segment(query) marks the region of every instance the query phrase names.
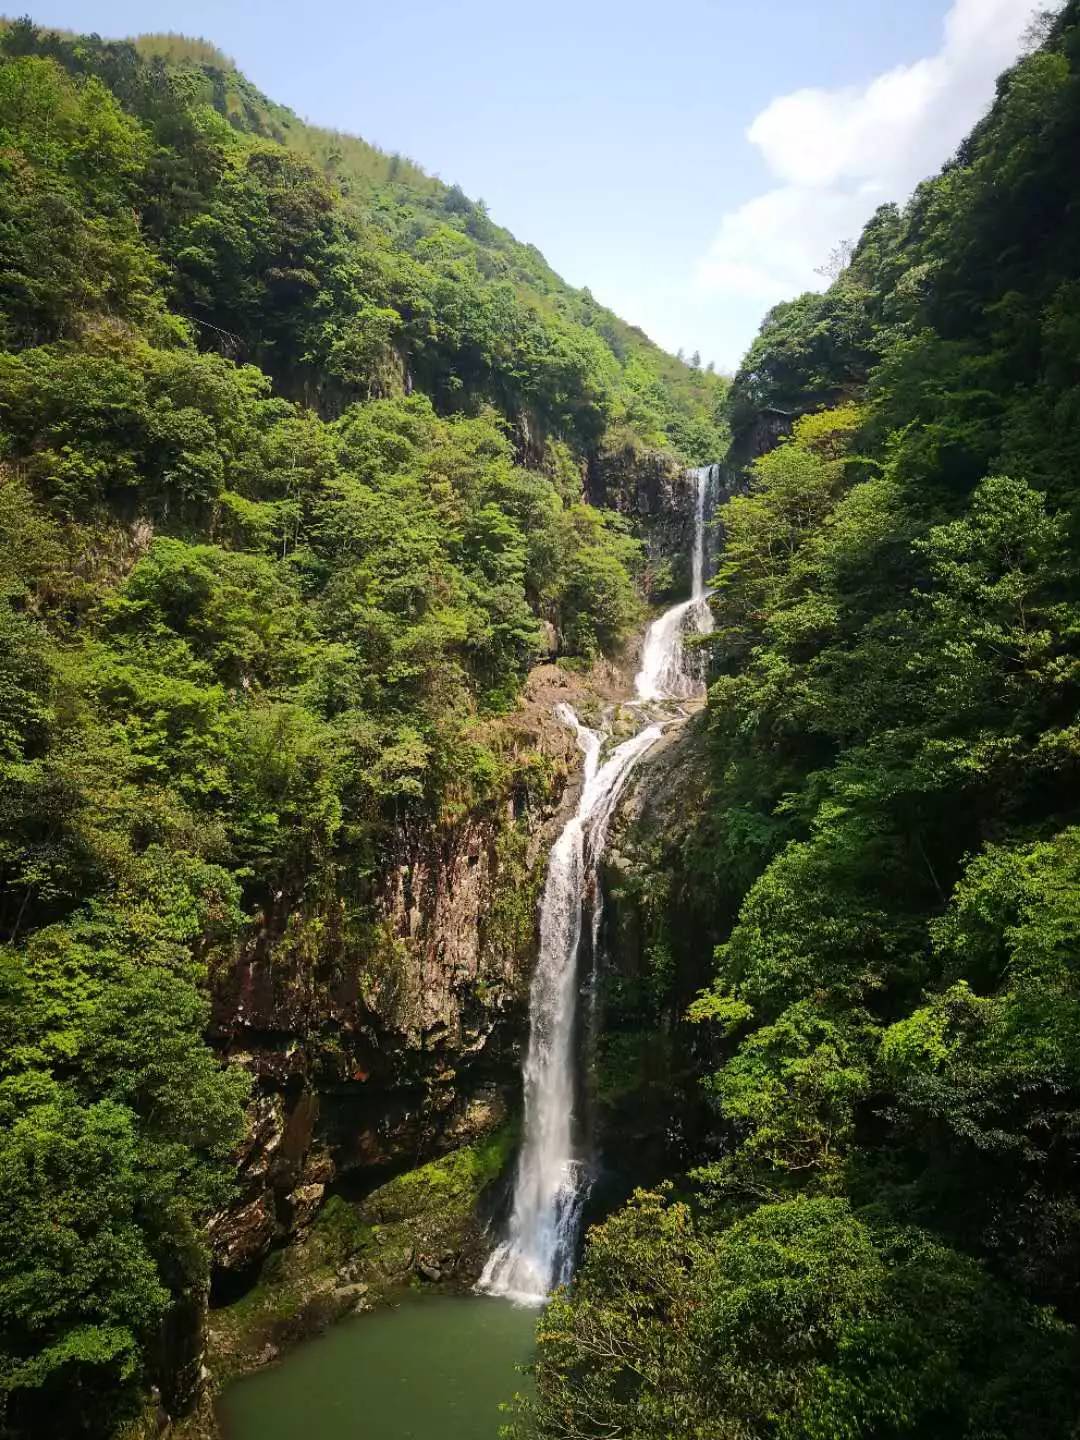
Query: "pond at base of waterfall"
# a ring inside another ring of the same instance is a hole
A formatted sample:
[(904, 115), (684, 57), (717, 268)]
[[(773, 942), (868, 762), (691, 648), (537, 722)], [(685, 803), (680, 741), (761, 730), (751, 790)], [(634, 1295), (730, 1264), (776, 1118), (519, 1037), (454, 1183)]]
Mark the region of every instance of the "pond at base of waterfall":
[(516, 1368), (532, 1359), (537, 1310), (484, 1296), (427, 1294), (407, 1295), (400, 1304), (346, 1320), (290, 1353), (283, 1363), (237, 1382), (226, 1390), (217, 1410), (225, 1440), (496, 1440), (506, 1419), (498, 1406), (530, 1388), (530, 1380)]

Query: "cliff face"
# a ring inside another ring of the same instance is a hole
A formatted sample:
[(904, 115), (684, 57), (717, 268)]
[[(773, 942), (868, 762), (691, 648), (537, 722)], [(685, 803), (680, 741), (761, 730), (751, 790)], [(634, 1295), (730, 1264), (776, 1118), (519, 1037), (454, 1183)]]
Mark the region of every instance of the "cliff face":
[(695, 1052), (705, 1037), (684, 1020), (687, 1006), (711, 975), (713, 947), (719, 938), (700, 841), (708, 797), (702, 715), (696, 715), (667, 734), (632, 775), (613, 817), (600, 878), (604, 899), (599, 970), (600, 1022), (593, 1067), (593, 1138), (606, 1182), (598, 1198), (605, 1210), (633, 1185), (645, 1184), (678, 1168), (688, 1146), (696, 1144), (704, 1121)]
[(647, 563), (646, 588), (651, 599), (658, 604), (688, 590), (690, 582), (689, 559), (693, 543), (694, 489), (689, 473), (667, 452), (646, 449), (630, 438), (604, 446), (589, 462), (586, 499), (595, 506), (611, 509), (626, 517), (645, 544)]
[(233, 1205), (213, 1218), (210, 1233), (218, 1283), (244, 1279), (273, 1247), (307, 1230), (332, 1188), (361, 1195), (392, 1174), (476, 1139), (502, 1122), (515, 1101), (535, 939), (536, 911), (548, 848), (577, 775), (580, 759), (572, 734), (550, 714), (560, 697), (578, 704), (619, 683), (613, 672), (599, 670), (585, 682), (549, 664), (534, 672), (518, 710), (505, 724), (514, 762), (505, 792), (485, 807), (436, 826), (401, 829), (381, 867), (368, 916), (360, 932), (346, 923), (340, 897), (289, 907), (284, 898), (216, 981), (213, 1041), (231, 1062), (246, 1067), (255, 1081), (247, 1136), (237, 1156), (239, 1188)]

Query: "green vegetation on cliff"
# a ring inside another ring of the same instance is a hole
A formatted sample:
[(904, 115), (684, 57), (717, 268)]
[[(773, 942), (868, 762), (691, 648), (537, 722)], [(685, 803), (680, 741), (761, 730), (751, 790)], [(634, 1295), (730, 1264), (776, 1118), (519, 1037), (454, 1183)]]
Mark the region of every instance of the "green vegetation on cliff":
[(996, 105), (941, 175), (921, 186), (906, 209), (878, 212), (831, 290), (774, 310), (733, 383), (732, 426), (747, 433), (765, 410), (799, 416), (791, 437), (753, 464), (748, 492), (725, 506), (708, 713), (710, 795), (691, 859), (717, 939), (713, 982), (691, 1009), (695, 1052), (715, 1116), (711, 1143), (675, 1193), (644, 1194), (593, 1233), (581, 1276), (540, 1322), (539, 1401), (521, 1425), (554, 1437), (705, 1437), (1069, 1437), (1077, 1433), (1080, 1302), (1080, 577), (1075, 560), (1080, 522), (1080, 7), (1071, 0), (1037, 50), (1001, 79)]
[(125, 43), (47, 34), (19, 21), (0, 34), (0, 1241), (0, 1429), (10, 1436), (108, 1434), (154, 1381), (172, 1412), (190, 1396), (208, 1262), (201, 1222), (229, 1198), (227, 1157), (242, 1131), (245, 1082), (206, 1048), (207, 981), (272, 914), (325, 915), (340, 944), (369, 945), (373, 875), (402, 829), (508, 800), (516, 757), (489, 719), (510, 707), (548, 623), (567, 652), (587, 657), (618, 645), (638, 614), (639, 541), (622, 518), (586, 504), (583, 477), (613, 453), (707, 459), (720, 447), (724, 382), (681, 365), (553, 273), (461, 193), (354, 139), (311, 129), (255, 91), (212, 47), (170, 36)]

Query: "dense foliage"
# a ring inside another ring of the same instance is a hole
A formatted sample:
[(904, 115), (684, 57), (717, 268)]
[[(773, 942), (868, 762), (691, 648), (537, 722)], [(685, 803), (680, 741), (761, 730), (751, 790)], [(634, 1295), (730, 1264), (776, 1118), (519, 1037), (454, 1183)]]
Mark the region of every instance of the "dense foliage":
[(774, 310), (733, 385), (733, 425), (745, 428), (766, 408), (798, 416), (791, 437), (754, 464), (748, 490), (724, 507), (708, 719), (711, 777), (707, 822), (694, 847), (719, 939), (714, 980), (689, 1013), (714, 1115), (712, 1149), (676, 1194), (644, 1194), (592, 1234), (581, 1277), (541, 1320), (538, 1402), (522, 1423), (559, 1437), (1067, 1437), (1077, 1433), (1080, 1303), (1080, 577), (1075, 560), (1080, 521), (1080, 7), (1072, 0), (1039, 47), (1001, 80), (996, 105), (941, 175), (921, 186), (906, 209), (878, 212), (831, 290)]
[(584, 471), (620, 446), (698, 459), (718, 448), (723, 382), (679, 364), (555, 275), (459, 192), (356, 140), (313, 131), (259, 94), (209, 47), (172, 36), (125, 44), (44, 34), (25, 21), (3, 29), (0, 59), (0, 1034), (0, 1430), (13, 1435), (109, 1434), (155, 1380), (172, 1407), (208, 1273), (202, 1221), (229, 1198), (227, 1158), (243, 1129), (244, 1076), (219, 1066), (205, 1043), (208, 978), (256, 928), (288, 928), (288, 944), (315, 955), (329, 914), (338, 944), (381, 963), (371, 923), (372, 880), (394, 833), (504, 801), (528, 777), (492, 719), (512, 705), (526, 669), (552, 642), (583, 658), (617, 646), (638, 617), (639, 543), (624, 520), (584, 503)]

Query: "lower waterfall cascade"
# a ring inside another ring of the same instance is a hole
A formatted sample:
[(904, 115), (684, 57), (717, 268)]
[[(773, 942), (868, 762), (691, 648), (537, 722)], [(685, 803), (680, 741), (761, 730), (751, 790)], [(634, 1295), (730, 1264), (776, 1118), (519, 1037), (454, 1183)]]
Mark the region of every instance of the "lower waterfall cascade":
[[(582, 1215), (593, 1179), (588, 1153), (576, 1115), (578, 1079), (574, 1052), (581, 981), (579, 963), (587, 897), (593, 890), (613, 811), (629, 775), (665, 731), (650, 707), (703, 694), (704, 680), (696, 653), (684, 643), (687, 635), (708, 633), (713, 626), (706, 585), (706, 511), (713, 466), (694, 470), (695, 502), (691, 597), (660, 615), (647, 630), (632, 704), (642, 717), (642, 728), (600, 761), (607, 733), (584, 726), (569, 705), (556, 706), (556, 716), (573, 730), (584, 757), (582, 789), (578, 806), (551, 849), (541, 905), (539, 955), (530, 991), (530, 1035), (524, 1067), (524, 1134), (516, 1172), (511, 1213), (506, 1234), (490, 1255), (476, 1289), (531, 1304), (542, 1304), (553, 1288), (571, 1278)], [(593, 905), (593, 959), (595, 965), (599, 902)]]

